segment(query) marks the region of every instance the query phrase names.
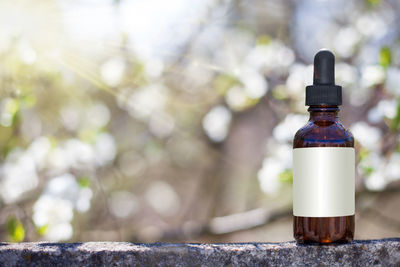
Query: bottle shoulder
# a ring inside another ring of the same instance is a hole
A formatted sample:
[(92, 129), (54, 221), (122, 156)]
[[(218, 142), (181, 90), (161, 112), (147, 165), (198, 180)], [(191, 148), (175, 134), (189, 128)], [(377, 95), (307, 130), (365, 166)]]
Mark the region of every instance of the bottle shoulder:
[(323, 121), (317, 122), (313, 121), (309, 121), (306, 125), (299, 129), (295, 135), (293, 145), (294, 148), (307, 147), (321, 147), (325, 146), (332, 147), (330, 146), (349, 147), (354, 147), (354, 140), (353, 136), (350, 131), (345, 128), (339, 121), (329, 122)]

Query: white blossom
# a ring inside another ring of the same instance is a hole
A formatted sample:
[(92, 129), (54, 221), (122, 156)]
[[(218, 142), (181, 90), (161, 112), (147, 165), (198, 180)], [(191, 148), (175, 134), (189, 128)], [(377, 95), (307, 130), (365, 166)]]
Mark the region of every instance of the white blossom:
[(28, 65), (30, 65), (34, 64), (37, 58), (37, 54), (35, 50), (30, 44), (28, 41), (24, 40), (23, 40), (19, 42), (17, 47), (18, 49), (18, 53), (21, 60), (23, 62)]
[(126, 218), (138, 211), (139, 207), (139, 204), (136, 196), (131, 193), (127, 191), (119, 191), (115, 192), (110, 196), (109, 203), (110, 210), (113, 215), (120, 218)]
[(1, 168), (0, 192), (1, 196), (6, 203), (12, 203), (21, 199), (25, 193), (36, 188), (39, 182), (39, 178), (36, 170), (35, 159), (29, 154), (24, 151), (20, 150), (15, 150), (10, 153)]
[(379, 148), (382, 134), (380, 129), (369, 125), (365, 122), (361, 121), (361, 122), (354, 123), (350, 128), (352, 133), (353, 133), (355, 140), (361, 144), (364, 147), (370, 150), (376, 150)]
[(180, 206), (180, 200), (174, 189), (167, 183), (162, 181), (157, 181), (152, 183), (145, 193), (145, 197), (150, 206), (159, 213), (165, 216), (172, 216), (176, 214), (179, 210)]
[(110, 86), (117, 86), (120, 82), (123, 76), (125, 69), (125, 63), (123, 58), (121, 57), (116, 57), (110, 59), (101, 66), (101, 75), (105, 82)]
[(266, 79), (261, 74), (254, 70), (250, 68), (243, 68), (239, 74), (240, 80), (243, 84), (244, 86), (244, 90), (247, 96), (251, 99), (257, 99), (263, 96), (267, 92), (268, 88), (268, 84)]
[(361, 86), (364, 87), (371, 87), (378, 84), (383, 83), (383, 82), (385, 78), (385, 73), (382, 67), (378, 65), (369, 65), (364, 67), (363, 67), (361, 71)]
[(233, 87), (229, 89), (225, 96), (226, 103), (227, 103), (229, 107), (233, 110), (241, 110), (246, 107), (248, 100), (247, 95), (244, 88), (241, 86), (233, 86)]
[(98, 166), (100, 166), (112, 161), (115, 157), (117, 152), (116, 146), (114, 138), (111, 134), (106, 133), (102, 133), (96, 137), (96, 139), (92, 147), (95, 157), (94, 159)]
[(105, 104), (101, 103), (95, 103), (95, 104), (91, 106), (85, 111), (84, 122), (84, 126), (87, 127), (91, 127), (96, 129), (99, 128), (106, 126), (110, 119), (110, 112), (108, 108)]
[(308, 116), (300, 114), (288, 114), (283, 121), (282, 121), (274, 128), (273, 132), (273, 136), (277, 141), (282, 142), (292, 142), (296, 132), (303, 126), (307, 123)]
[[(353, 66), (343, 62), (339, 62), (335, 64), (335, 75), (336, 83), (346, 87), (350, 87), (358, 84), (359, 75), (357, 69)], [(345, 91), (350, 93), (353, 92), (352, 88), (349, 89)]]
[(86, 169), (92, 168), (96, 156), (94, 152), (92, 147), (88, 144), (78, 139), (73, 138), (66, 141), (63, 146), (64, 152), (64, 156), (69, 163), (72, 168), (81, 169), (81, 168)]
[(340, 29), (338, 33), (335, 35), (333, 45), (336, 53), (342, 57), (347, 58), (353, 55), (355, 49), (361, 38), (361, 34), (354, 28), (352, 27), (347, 27)]
[(87, 188), (81, 188), (73, 175), (66, 173), (66, 174), (53, 178), (49, 181), (40, 197), (35, 203), (33, 209), (33, 220), (36, 226), (41, 227), (46, 227), (44, 238), (51, 241), (67, 240), (72, 237), (73, 231), (71, 224), (74, 215), (73, 213), (75, 208), (78, 212), (83, 212), (88, 210), (90, 206), (90, 202), (92, 195), (91, 189)]
[(384, 117), (391, 119), (392, 119), (396, 116), (397, 110), (397, 101), (393, 99), (391, 100), (382, 100), (374, 107), (368, 111), (368, 120), (372, 123), (377, 123), (381, 121)]
[(379, 169), (374, 171), (365, 179), (365, 184), (368, 189), (374, 191), (380, 191), (384, 189), (387, 183), (385, 179), (384, 169)]
[(29, 154), (34, 161), (37, 169), (40, 170), (44, 168), (46, 166), (47, 158), (51, 149), (51, 145), (50, 141), (47, 137), (41, 136), (33, 141), (28, 148), (26, 152)]
[(163, 110), (167, 100), (166, 89), (163, 85), (157, 84), (153, 84), (138, 89), (134, 93), (129, 96), (127, 100), (126, 107), (128, 110), (130, 115), (137, 118), (145, 120), (151, 116), (155, 112), (160, 112)]
[(296, 63), (290, 67), (288, 79), (287, 77), (286, 82), (286, 87), (288, 91), (288, 93), (296, 97), (300, 97), (304, 94), (304, 90), (305, 86), (312, 84), (313, 70), (313, 66), (307, 66), (302, 64)]
[(268, 156), (264, 160), (261, 168), (258, 172), (258, 180), (260, 184), (262, 191), (272, 196), (277, 194), (282, 185), (279, 179), (279, 175), (283, 173), (283, 172), (292, 168), (292, 146), (285, 142), (281, 143), (274, 140), (270, 140), (267, 145), (268, 152)]
[(397, 152), (393, 152), (390, 156), (387, 162), (385, 169), (385, 174), (389, 182), (390, 181), (394, 181), (400, 179), (400, 154)]
[(366, 13), (359, 17), (356, 22), (356, 26), (359, 32), (365, 35), (366, 36), (371, 36), (376, 37), (383, 36), (387, 31), (387, 25), (383, 18), (379, 14), (375, 13)]
[(68, 224), (72, 220), (73, 216), (73, 206), (71, 201), (51, 195), (45, 194), (38, 198), (38, 199), (35, 203), (33, 209), (33, 220), (36, 226), (46, 226), (51, 227), (58, 224), (67, 222)]
[(278, 192), (281, 187), (281, 184), (279, 180), (279, 174), (283, 172), (285, 170), (285, 166), (282, 163), (282, 162), (277, 159), (273, 158), (265, 158), (263, 162), (262, 168), (259, 170), (258, 175), (258, 180), (260, 184), (262, 191), (270, 195), (274, 195)]
[(387, 69), (386, 80), (385, 84), (388, 91), (396, 95), (400, 95), (400, 68), (390, 67)]
[(216, 106), (209, 111), (203, 119), (202, 125), (204, 130), (209, 138), (215, 142), (219, 142), (223, 141), (226, 137), (228, 133), (232, 117), (231, 113), (226, 107), (222, 106)]
[(149, 128), (150, 132), (159, 138), (165, 138), (171, 135), (173, 131), (175, 125), (174, 118), (168, 114), (163, 112), (155, 112), (151, 117), (149, 123)]
[(272, 71), (285, 72), (290, 65), (295, 61), (295, 57), (294, 53), (292, 49), (284, 45), (280, 42), (275, 40), (266, 45), (261, 45), (257, 46), (250, 51), (245, 59), (245, 64), (253, 67), (258, 70), (269, 72)]

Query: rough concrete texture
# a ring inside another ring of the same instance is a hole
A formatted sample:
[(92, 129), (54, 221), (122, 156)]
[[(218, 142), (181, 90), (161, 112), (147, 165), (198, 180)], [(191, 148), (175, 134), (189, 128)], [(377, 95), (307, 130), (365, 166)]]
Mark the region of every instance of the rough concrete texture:
[(104, 242), (72, 243), (0, 243), (0, 266), (131, 266), (400, 266), (400, 238), (378, 240), (356, 241), (349, 244), (333, 245), (299, 245), (293, 242), (277, 243), (245, 243), (223, 244), (179, 244), (161, 243), (147, 244)]

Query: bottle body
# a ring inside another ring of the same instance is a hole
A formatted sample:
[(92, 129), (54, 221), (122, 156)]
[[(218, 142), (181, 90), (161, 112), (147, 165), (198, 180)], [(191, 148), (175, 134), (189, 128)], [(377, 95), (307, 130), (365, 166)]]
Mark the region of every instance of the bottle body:
[[(339, 108), (335, 105), (317, 105), (309, 107), (310, 119), (307, 124), (296, 133), (293, 144), (293, 149), (308, 148), (354, 148), (354, 139), (350, 132), (345, 129), (339, 122), (338, 117)], [(343, 216), (337, 216), (340, 212), (334, 216), (294, 216), (293, 223), (294, 237), (298, 243), (319, 243), (348, 242), (352, 241), (354, 234), (354, 213)], [(307, 190), (312, 193), (307, 196), (300, 196), (300, 198), (306, 198), (312, 201), (321, 201), (321, 192), (316, 192), (312, 185)], [(309, 162), (312, 169), (316, 168), (318, 173), (324, 175), (324, 169), (321, 168), (316, 161), (314, 166)], [(352, 206), (354, 203), (354, 187), (347, 190), (352, 190), (349, 199), (353, 198), (349, 202), (353, 201)], [(342, 196), (338, 193), (337, 198), (338, 202), (343, 201)], [(323, 206), (323, 202), (320, 206)]]

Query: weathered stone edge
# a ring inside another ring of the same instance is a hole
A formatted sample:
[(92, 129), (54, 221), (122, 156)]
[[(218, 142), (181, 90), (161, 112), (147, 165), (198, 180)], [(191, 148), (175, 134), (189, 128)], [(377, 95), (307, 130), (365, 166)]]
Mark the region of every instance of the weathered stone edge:
[(79, 265), (94, 266), (226, 266), (276, 266), (280, 265), (291, 266), (307, 265), (352, 266), (372, 266), (376, 265), (393, 266), (400, 266), (400, 238), (391, 238), (378, 240), (360, 240), (347, 244), (325, 245), (299, 245), (294, 242), (272, 243), (232, 243), (210, 244), (183, 243), (159, 243), (145, 244), (121, 242), (56, 243), (39, 242), (35, 243), (0, 243), (0, 266), (36, 266), (41, 265), (64, 266), (75, 266)]

